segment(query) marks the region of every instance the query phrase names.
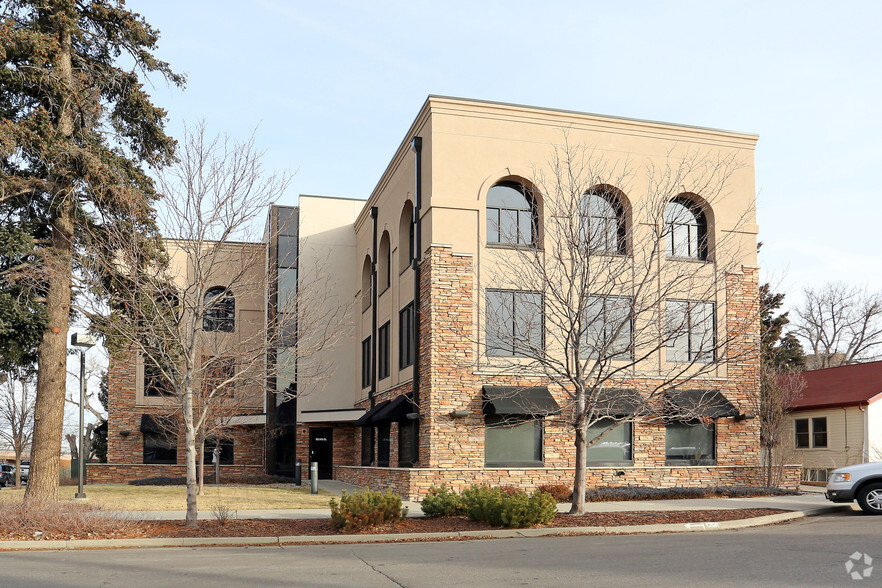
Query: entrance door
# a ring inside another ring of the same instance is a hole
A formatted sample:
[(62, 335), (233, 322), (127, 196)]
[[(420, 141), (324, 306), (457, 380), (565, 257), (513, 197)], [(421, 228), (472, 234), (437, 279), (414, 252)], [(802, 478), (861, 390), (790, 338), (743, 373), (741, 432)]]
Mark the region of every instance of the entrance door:
[(309, 455), (310, 462), (318, 462), (318, 479), (331, 479), (333, 472), (333, 454), (332, 450), (333, 444), (333, 429), (329, 427), (322, 427), (320, 428), (311, 428), (309, 435)]

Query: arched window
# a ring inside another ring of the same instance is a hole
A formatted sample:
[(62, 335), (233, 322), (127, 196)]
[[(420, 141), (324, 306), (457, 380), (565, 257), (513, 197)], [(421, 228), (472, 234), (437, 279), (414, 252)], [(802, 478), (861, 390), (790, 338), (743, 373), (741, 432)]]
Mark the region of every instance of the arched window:
[(707, 225), (704, 213), (696, 203), (686, 198), (678, 197), (667, 204), (665, 215), (666, 230), (665, 234), (667, 255), (671, 257), (681, 257), (706, 260), (708, 255), (707, 240)]
[(370, 308), (372, 302), (371, 279), (371, 259), (369, 255), (367, 255), (364, 261), (362, 275), (362, 286), (361, 290), (362, 302), (362, 310), (364, 311)]
[(384, 231), (379, 244), (379, 253), (377, 261), (378, 266), (377, 271), (378, 295), (383, 293), (391, 286), (391, 251), (390, 236), (388, 232)]
[(204, 302), (205, 308), (203, 318), (203, 331), (212, 331), (233, 332), (235, 323), (235, 300), (231, 293), (226, 288), (220, 287), (213, 287), (207, 291), (204, 297)]
[(411, 262), (415, 256), (415, 246), (413, 216), (413, 203), (409, 200), (406, 202), (401, 214), (399, 222), (399, 239), (398, 243), (399, 272), (402, 272), (409, 267)]
[(487, 194), (487, 243), (492, 244), (515, 245), (534, 245), (536, 241), (536, 232), (537, 218), (534, 199), (530, 190), (520, 183), (508, 181), (498, 183), (490, 188)]
[(587, 244), (590, 251), (597, 251), (624, 254), (626, 250), (626, 228), (623, 208), (618, 198), (613, 194), (607, 191), (590, 191), (582, 197), (581, 206), (582, 223), (581, 225), (582, 237)]

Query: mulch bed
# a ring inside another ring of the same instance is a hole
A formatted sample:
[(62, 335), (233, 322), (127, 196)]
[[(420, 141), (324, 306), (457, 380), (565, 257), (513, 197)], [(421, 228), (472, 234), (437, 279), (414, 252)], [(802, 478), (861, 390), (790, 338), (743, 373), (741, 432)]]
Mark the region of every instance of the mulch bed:
[[(11, 540), (45, 540), (149, 538), (222, 537), (266, 537), (311, 535), (322, 536), (354, 534), (340, 531), (334, 528), (329, 519), (231, 519), (222, 524), (216, 520), (208, 518), (198, 521), (197, 527), (186, 527), (183, 521), (128, 521), (121, 524), (120, 528), (110, 533), (80, 533), (48, 534), (37, 537), (16, 533), (8, 528), (0, 532), (0, 539)], [(558, 514), (551, 523), (543, 527), (601, 527), (680, 523), (716, 522), (750, 518), (786, 512), (778, 509), (736, 509), (732, 510), (703, 510), (593, 513), (582, 516)], [(357, 534), (399, 533), (448, 533), (500, 529), (465, 517), (443, 518), (409, 518), (394, 526), (376, 527)]]

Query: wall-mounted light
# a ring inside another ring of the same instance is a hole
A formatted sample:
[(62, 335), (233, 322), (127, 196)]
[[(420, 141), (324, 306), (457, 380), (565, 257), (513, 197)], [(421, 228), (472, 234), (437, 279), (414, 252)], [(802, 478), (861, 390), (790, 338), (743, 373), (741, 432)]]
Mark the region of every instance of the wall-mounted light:
[(407, 419), (412, 420), (419, 420), (421, 417), (420, 413), (416, 412), (412, 412), (414, 413), (408, 413), (406, 416)]
[(449, 415), (454, 418), (461, 418), (465, 417), (469, 415), (471, 411), (468, 409), (458, 409), (450, 412)]
[(625, 475), (625, 471), (623, 470), (618, 470), (615, 472), (615, 476), (623, 476)]
[(128, 437), (131, 433), (131, 432), (127, 430), (123, 430), (119, 432), (119, 435), (123, 437)]
[(755, 419), (756, 415), (753, 413), (740, 413), (734, 417), (735, 422), (740, 422), (746, 420)]

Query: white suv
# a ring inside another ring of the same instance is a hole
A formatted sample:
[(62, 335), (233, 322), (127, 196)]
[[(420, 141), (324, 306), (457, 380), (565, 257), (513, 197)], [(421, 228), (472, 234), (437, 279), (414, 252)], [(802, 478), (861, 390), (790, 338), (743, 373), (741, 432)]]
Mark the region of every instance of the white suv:
[(834, 502), (851, 502), (856, 499), (864, 512), (875, 515), (882, 515), (882, 463), (866, 463), (835, 469), (831, 474), (826, 489), (825, 498)]

